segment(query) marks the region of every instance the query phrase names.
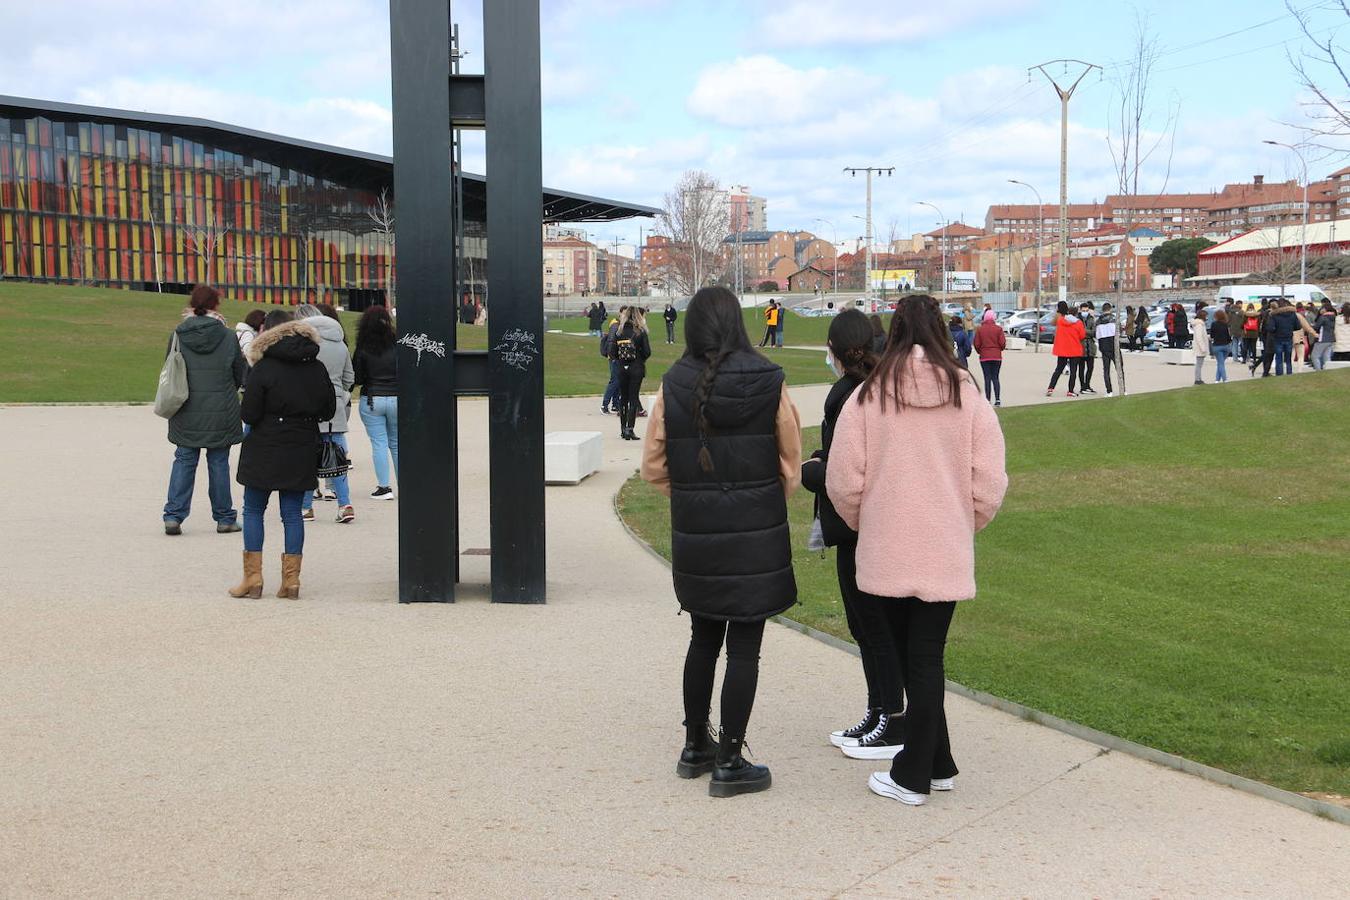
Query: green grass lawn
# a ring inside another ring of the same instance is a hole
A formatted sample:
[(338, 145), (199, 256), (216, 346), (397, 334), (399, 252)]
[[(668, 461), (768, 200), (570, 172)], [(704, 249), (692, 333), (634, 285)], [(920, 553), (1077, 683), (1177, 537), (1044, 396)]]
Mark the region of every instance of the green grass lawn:
[[(785, 345), (806, 346), (825, 346), (831, 319), (827, 317), (806, 318), (789, 312), (786, 321), (784, 336)], [(748, 333), (756, 345), (763, 336), (765, 329), (762, 308), (750, 308), (743, 311)], [(659, 298), (646, 298), (649, 303), (649, 322), (653, 332), (664, 337), (664, 322), (660, 317), (666, 303)], [(586, 318), (571, 317), (550, 322), (550, 327), (573, 333), (584, 333), (588, 327)], [(677, 334), (682, 341), (683, 314), (677, 325)], [(618, 312), (616, 308), (611, 311), (611, 317)], [(889, 315), (886, 320), (889, 325)]]
[[(132, 402), (152, 400), (168, 337), (186, 303), (186, 297), (109, 289), (0, 282), (0, 402)], [(601, 395), (608, 379), (608, 365), (598, 354), (598, 342), (583, 335), (545, 334), (545, 389), (549, 396)], [(774, 358), (784, 366), (791, 384), (821, 383), (830, 377), (817, 351), (778, 351)], [(656, 340), (646, 382), (650, 389), (678, 355), (679, 349)], [(458, 325), (457, 338), (460, 349), (487, 349), (487, 328)], [(225, 300), (220, 310), (232, 326), (256, 306)], [(343, 322), (350, 339), (355, 336), (356, 316), (343, 313)]]
[[(1011, 487), (1001, 514), (977, 541), (979, 598), (960, 605), (946, 658), (950, 679), (1131, 740), (1294, 791), (1350, 794), (1350, 420), (1350, 370), (1142, 395), (1103, 402), (1003, 409)], [(801, 603), (788, 614), (807, 625), (848, 638), (831, 557), (804, 551), (812, 497), (803, 491), (791, 501)], [(669, 554), (668, 503), (644, 484), (633, 480), (623, 490), (619, 506), (627, 519), (660, 553)], [(819, 446), (817, 428), (804, 435), (808, 447)], [(855, 700), (863, 701), (860, 672)]]

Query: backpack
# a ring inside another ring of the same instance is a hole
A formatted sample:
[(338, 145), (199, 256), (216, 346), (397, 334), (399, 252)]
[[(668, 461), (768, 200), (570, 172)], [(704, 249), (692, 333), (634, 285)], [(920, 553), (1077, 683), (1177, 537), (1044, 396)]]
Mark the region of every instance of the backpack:
[(613, 341), (616, 332), (612, 328), (600, 337), (600, 355), (606, 359), (610, 358)]
[(176, 329), (172, 337), (171, 347), (160, 372), (154, 404), (155, 415), (168, 419), (173, 417), (187, 401), (189, 392), (185, 360), (181, 353)]
[(1247, 315), (1243, 323), (1243, 329), (1244, 333), (1257, 334), (1259, 327), (1259, 320), (1257, 316), (1253, 315)]
[(614, 345), (614, 358), (621, 363), (631, 363), (637, 361), (638, 357), (638, 350), (634, 338), (618, 338), (616, 335), (616, 341)]

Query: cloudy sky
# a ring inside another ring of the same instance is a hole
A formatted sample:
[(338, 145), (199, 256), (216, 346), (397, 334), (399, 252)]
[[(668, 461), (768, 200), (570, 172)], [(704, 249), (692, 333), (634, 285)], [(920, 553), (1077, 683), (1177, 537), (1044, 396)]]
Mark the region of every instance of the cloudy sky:
[[(1013, 177), (1035, 184), (1050, 203), (1058, 196), (1059, 103), (1048, 83), (1027, 67), (1066, 55), (1098, 63), (1105, 71), (1086, 79), (1071, 108), (1070, 199), (1097, 199), (1117, 188), (1106, 136), (1109, 113), (1138, 17), (1157, 34), (1160, 50), (1150, 106), (1155, 130), (1175, 116), (1176, 138), (1169, 175), (1165, 148), (1144, 171), (1144, 190), (1206, 191), (1259, 174), (1282, 180), (1299, 171), (1287, 153), (1260, 144), (1262, 139), (1298, 140), (1286, 123), (1302, 120), (1300, 91), (1285, 54), (1302, 46), (1297, 25), (1280, 0), (1142, 0), (1134, 4), (1049, 0), (884, 0), (878, 3), (835, 0), (543, 0), (544, 179), (549, 186), (656, 205), (684, 169), (703, 168), (724, 184), (744, 184), (769, 200), (769, 227), (807, 229), (843, 240), (862, 234), (863, 184), (840, 173), (843, 166), (895, 166), (895, 175), (875, 185), (874, 214), (878, 235), (932, 229), (939, 217), (915, 201), (935, 202), (950, 219), (980, 223), (990, 202), (1029, 202), (1031, 193), (1006, 182)], [(9, 38), (0, 60), (0, 93), (193, 115), (363, 150), (391, 152), (387, 4), (373, 0), (229, 0), (214, 4), (140, 0), (132, 13), (124, 0), (47, 0), (4, 6), (0, 19)], [(465, 69), (481, 71), (481, 15), (477, 2), (454, 4), (469, 54)], [(1312, 0), (1294, 0), (1324, 34), (1348, 20)], [(596, 226), (595, 240), (636, 239), (640, 222)], [(469, 158), (471, 168), (482, 171), (480, 141)], [(1315, 167), (1328, 172), (1345, 163), (1331, 158)]]

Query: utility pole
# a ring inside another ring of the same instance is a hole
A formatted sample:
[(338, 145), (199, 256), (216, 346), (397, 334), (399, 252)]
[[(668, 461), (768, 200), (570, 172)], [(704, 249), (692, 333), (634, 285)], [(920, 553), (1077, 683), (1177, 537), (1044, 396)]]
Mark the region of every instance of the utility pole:
[(945, 296), (948, 287), (947, 280), (947, 221), (945, 216), (941, 210), (934, 204), (926, 201), (918, 201), (916, 205), (923, 205), (933, 209), (938, 213), (942, 225), (941, 236), (942, 245), (941, 248), (941, 273), (941, 289)]
[(1039, 334), (1039, 320), (1042, 310), (1041, 304), (1042, 278), (1043, 273), (1042, 269), (1041, 256), (1043, 245), (1043, 202), (1038, 190), (1033, 186), (1025, 182), (1009, 178), (1009, 182), (1029, 188), (1035, 194), (1037, 201), (1037, 223), (1035, 265), (1036, 276), (1035, 295), (1035, 304), (1037, 311), (1037, 318), (1033, 336), (1034, 340), (1034, 352), (1039, 352), (1040, 343)]
[(873, 174), (892, 176), (894, 172), (894, 167), (846, 167), (842, 171), (855, 177), (860, 171), (866, 174), (866, 210), (865, 225), (866, 257), (864, 279), (864, 295), (870, 297), (870, 275), (873, 263), (872, 178)]
[[(1080, 83), (1094, 68), (1101, 72), (1101, 67), (1081, 60), (1065, 59), (1055, 59), (1028, 69), (1028, 80), (1032, 70), (1040, 71), (1053, 86), (1061, 102), (1060, 204), (1060, 269), (1058, 283), (1060, 300), (1067, 302), (1069, 264), (1068, 259), (1068, 216), (1067, 171), (1068, 131), (1068, 112), (1069, 102)], [(1081, 71), (1068, 87), (1063, 87), (1046, 68), (1059, 63), (1066, 83), (1070, 66), (1081, 67)]]

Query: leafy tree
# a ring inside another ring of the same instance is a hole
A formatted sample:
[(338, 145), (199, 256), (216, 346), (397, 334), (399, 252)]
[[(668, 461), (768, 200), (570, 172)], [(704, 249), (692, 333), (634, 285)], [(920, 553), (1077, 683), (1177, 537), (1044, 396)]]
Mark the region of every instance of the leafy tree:
[(1215, 242), (1203, 237), (1175, 239), (1166, 241), (1153, 250), (1149, 258), (1150, 268), (1152, 272), (1176, 274), (1184, 272), (1186, 277), (1195, 276), (1198, 271), (1198, 253), (1215, 245)]

